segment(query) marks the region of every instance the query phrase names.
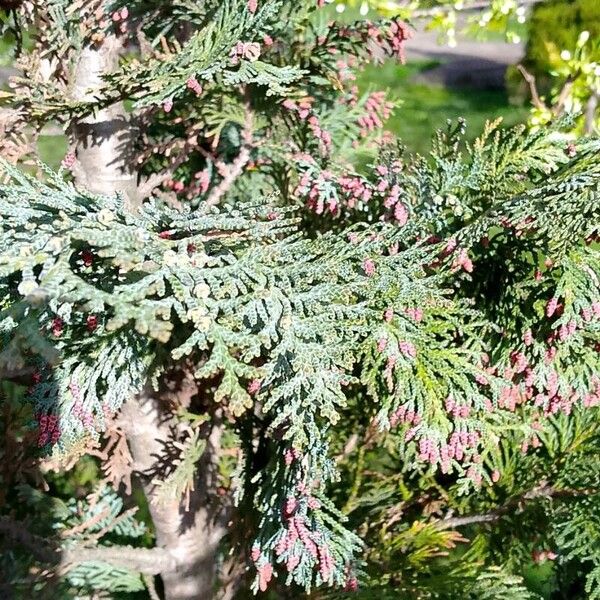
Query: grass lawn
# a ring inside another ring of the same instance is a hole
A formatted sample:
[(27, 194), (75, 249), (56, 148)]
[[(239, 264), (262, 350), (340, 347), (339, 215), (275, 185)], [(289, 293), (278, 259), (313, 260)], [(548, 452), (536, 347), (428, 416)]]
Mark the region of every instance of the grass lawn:
[(528, 108), (510, 106), (506, 92), (470, 89), (449, 89), (439, 85), (419, 83), (413, 81), (413, 76), (439, 65), (434, 61), (412, 61), (403, 66), (391, 61), (379, 66), (368, 67), (360, 77), (358, 82), (361, 90), (376, 89), (387, 89), (392, 97), (401, 101), (401, 105), (387, 124), (387, 128), (399, 136), (410, 150), (422, 153), (428, 152), (430, 138), (436, 129), (445, 126), (447, 119), (456, 119), (463, 116), (467, 121), (467, 138), (472, 139), (478, 136), (486, 121), (502, 117), (506, 125), (513, 125), (525, 121), (528, 114)]
[(59, 166), (67, 151), (68, 145), (67, 139), (65, 135), (41, 135), (39, 139), (38, 148), (40, 159), (54, 169), (58, 169)]

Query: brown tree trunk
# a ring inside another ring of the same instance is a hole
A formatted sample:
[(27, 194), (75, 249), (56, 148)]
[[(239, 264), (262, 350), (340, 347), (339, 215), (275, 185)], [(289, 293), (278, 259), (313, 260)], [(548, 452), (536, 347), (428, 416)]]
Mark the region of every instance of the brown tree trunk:
[[(207, 449), (198, 468), (196, 483), (187, 507), (181, 500), (169, 506), (159, 505), (156, 501), (153, 477), (158, 476), (157, 465), (167, 443), (177, 437), (178, 425), (167, 409), (169, 403), (150, 391), (128, 401), (122, 409), (119, 423), (126, 433), (137, 473), (147, 497), (155, 529), (157, 546), (164, 548), (174, 559), (175, 568), (161, 572), (166, 600), (204, 600), (214, 597), (217, 551), (224, 529), (211, 512), (209, 501), (214, 478), (214, 460), (219, 448), (221, 428), (219, 424), (214, 425), (207, 440)], [(99, 194), (123, 193), (128, 200), (130, 209), (135, 211), (141, 204), (137, 174), (132, 166), (131, 155), (135, 132), (123, 105), (120, 101), (72, 124), (71, 128), (77, 161), (73, 170), (77, 184)], [(100, 46), (90, 46), (83, 50), (76, 68), (72, 89), (72, 97), (80, 101), (93, 101), (96, 91), (102, 87), (102, 76), (112, 71), (117, 65), (121, 44), (115, 36), (108, 36)]]
[(165, 505), (157, 502), (155, 487), (152, 482), (154, 477), (160, 478), (160, 474), (156, 472), (157, 458), (165, 454), (165, 444), (176, 435), (178, 423), (165, 415), (163, 402), (150, 392), (144, 394), (126, 403), (122, 410), (121, 418), (134, 460), (134, 471), (139, 474), (146, 495), (156, 532), (157, 545), (168, 550), (175, 560), (176, 569), (162, 573), (166, 600), (210, 599), (214, 596), (216, 579), (216, 555), (224, 530), (216, 510), (211, 509), (210, 495), (214, 487), (215, 475), (215, 459), (220, 447), (221, 428), (218, 423), (214, 424), (207, 440), (207, 446), (201, 462), (198, 466), (194, 490), (188, 506), (181, 500)]

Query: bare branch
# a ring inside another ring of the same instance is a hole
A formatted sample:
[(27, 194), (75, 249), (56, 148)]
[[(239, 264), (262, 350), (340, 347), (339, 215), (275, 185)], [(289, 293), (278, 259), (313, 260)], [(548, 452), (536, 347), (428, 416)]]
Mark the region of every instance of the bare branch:
[(106, 509), (96, 514), (87, 521), (85, 521), (76, 526), (72, 527), (61, 532), (61, 537), (65, 539), (82, 533), (89, 529), (90, 529), (110, 515), (110, 509), (106, 507)]
[(437, 529), (443, 530), (456, 528), (473, 524), (488, 523), (497, 521), (506, 511), (502, 510), (502, 511), (499, 510), (484, 514), (444, 519), (436, 523)]
[(436, 527), (443, 530), (475, 524), (496, 522), (505, 515), (513, 511), (525, 502), (544, 498), (549, 499), (559, 497), (573, 497), (590, 495), (598, 493), (599, 489), (580, 489), (576, 490), (566, 489), (558, 489), (547, 484), (547, 482), (542, 482), (540, 485), (518, 497), (513, 499), (497, 509), (484, 514), (464, 516), (465, 517), (446, 518), (435, 523)]
[(553, 108), (553, 114), (556, 116), (560, 116), (563, 112), (564, 106), (571, 92), (573, 84), (573, 76), (570, 76), (565, 82), (558, 98)]
[(57, 548), (53, 546), (44, 539), (31, 533), (24, 523), (14, 520), (7, 516), (0, 516), (0, 535), (4, 536), (7, 540), (21, 546), (28, 550), (36, 560), (46, 563), (56, 564), (60, 558), (60, 554)]
[(176, 559), (169, 554), (167, 550), (160, 548), (147, 549), (124, 546), (101, 546), (90, 548), (76, 546), (63, 551), (60, 562), (60, 571), (65, 572), (80, 564), (88, 562), (102, 562), (118, 568), (123, 568), (131, 570), (147, 575), (155, 575), (175, 571), (176, 567)]
[[(193, 137), (191, 141), (183, 144), (173, 144), (173, 148), (177, 145), (181, 145), (180, 151), (178, 155), (174, 157), (168, 167), (159, 173), (155, 173), (147, 177), (138, 187), (138, 193), (140, 197), (144, 199), (150, 196), (154, 189), (173, 177), (175, 172), (189, 157), (189, 152), (191, 148), (195, 146), (197, 138)], [(168, 156), (168, 152), (162, 152)]]
[(247, 104), (246, 113), (246, 117), (242, 133), (242, 145), (239, 153), (235, 160), (229, 165), (227, 165), (227, 171), (224, 176), (222, 181), (211, 191), (206, 201), (207, 206), (214, 206), (218, 204), (223, 196), (228, 192), (236, 180), (242, 173), (250, 158), (250, 151), (253, 144), (252, 139), (254, 119), (252, 110)]
[(354, 433), (348, 439), (341, 453), (336, 457), (336, 461), (339, 461), (349, 456), (355, 451), (359, 444), (360, 439), (358, 434)]
[(88, 562), (102, 562), (118, 568), (123, 568), (149, 575), (153, 575), (176, 570), (176, 560), (167, 550), (160, 548), (147, 549), (122, 546), (104, 546), (90, 547), (80, 544), (64, 549), (46, 539), (31, 533), (25, 524), (6, 516), (0, 516), (0, 533), (9, 541), (21, 546), (30, 552), (33, 557), (40, 562), (58, 566), (60, 571), (64, 573), (78, 565)]
[(541, 99), (538, 92), (535, 77), (528, 71), (527, 71), (523, 65), (519, 64), (517, 67), (526, 82), (528, 83), (532, 100), (532, 104), (539, 110), (546, 110), (547, 108), (545, 104)]

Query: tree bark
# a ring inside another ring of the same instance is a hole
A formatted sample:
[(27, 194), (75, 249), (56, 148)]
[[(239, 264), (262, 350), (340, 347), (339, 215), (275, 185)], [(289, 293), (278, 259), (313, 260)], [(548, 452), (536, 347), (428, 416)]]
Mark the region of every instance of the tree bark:
[[(134, 472), (138, 475), (147, 498), (155, 529), (157, 546), (167, 551), (173, 560), (161, 572), (166, 600), (203, 600), (213, 597), (215, 588), (217, 548), (224, 533), (223, 525), (211, 509), (209, 500), (214, 493), (214, 461), (219, 449), (221, 426), (214, 423), (207, 440), (207, 448), (197, 471), (195, 486), (186, 506), (182, 500), (167, 506), (157, 504), (153, 477), (158, 477), (157, 466), (169, 440), (177, 439), (178, 424), (168, 410), (168, 402), (155, 393), (146, 392), (126, 402), (121, 412), (119, 423), (127, 437), (134, 463)], [(72, 124), (71, 130), (75, 143), (76, 161), (73, 171), (77, 184), (99, 194), (123, 193), (127, 199), (129, 209), (133, 211), (140, 207), (142, 199), (138, 186), (138, 178), (131, 159), (131, 152), (136, 133), (122, 103), (118, 102)], [(73, 99), (92, 102), (102, 86), (102, 77), (116, 68), (121, 47), (120, 41), (115, 36), (107, 36), (101, 46), (84, 48), (76, 68), (72, 91)]]
[(157, 545), (167, 550), (175, 561), (175, 569), (162, 573), (166, 600), (212, 599), (215, 591), (216, 575), (216, 555), (224, 530), (217, 509), (211, 509), (210, 495), (215, 486), (215, 458), (220, 449), (221, 426), (217, 423), (213, 424), (201, 463), (198, 467), (194, 490), (188, 506), (182, 499), (166, 505), (158, 502), (153, 478), (161, 478), (157, 470), (158, 458), (165, 453), (165, 445), (177, 435), (178, 422), (165, 414), (162, 401), (149, 391), (126, 403), (122, 410), (120, 419), (127, 436), (134, 462), (134, 471), (139, 474), (146, 495), (156, 532)]
[[(69, 129), (75, 145), (75, 153), (77, 160), (72, 170), (77, 184), (95, 193), (109, 195), (119, 192), (124, 194), (132, 210), (137, 209), (141, 203), (137, 187), (137, 176), (133, 163), (133, 145), (136, 132), (122, 102), (117, 102), (107, 107), (97, 110), (88, 116), (72, 123)], [(82, 51), (75, 69), (71, 95), (74, 101), (93, 103), (104, 86), (102, 76), (112, 72), (117, 66), (122, 44), (116, 36), (107, 36), (100, 46), (86, 46)]]

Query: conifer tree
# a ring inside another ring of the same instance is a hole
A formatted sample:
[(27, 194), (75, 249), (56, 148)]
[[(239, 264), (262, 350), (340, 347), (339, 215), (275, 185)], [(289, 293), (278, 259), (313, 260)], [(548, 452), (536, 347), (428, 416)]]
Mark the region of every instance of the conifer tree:
[[(242, 0), (114, 0), (2, 2), (5, 29), (15, 36), (21, 76), (3, 96), (2, 183), (0, 187), (0, 377), (25, 388), (4, 387), (2, 420), (1, 573), (12, 573), (8, 588), (17, 597), (75, 598), (138, 592), (173, 600), (268, 592), (299, 597), (307, 593), (400, 597), (530, 598), (517, 564), (531, 543), (555, 544), (568, 564), (585, 571), (590, 598), (599, 593), (600, 553), (594, 546), (600, 505), (598, 447), (600, 279), (597, 138), (566, 142), (559, 130), (504, 130), (492, 123), (472, 146), (462, 143), (463, 123), (451, 125), (434, 140), (431, 158), (409, 157), (383, 127), (394, 106), (380, 91), (359, 96), (354, 73), (369, 61), (401, 60), (412, 29), (396, 18), (345, 24), (330, 21), (322, 1)], [(515, 533), (504, 558), (477, 531), (464, 555), (452, 555), (440, 569), (438, 554), (466, 541), (462, 527), (493, 523), (498, 540), (515, 505), (537, 525)], [(103, 475), (86, 497), (60, 498), (58, 472), (78, 467), (87, 455), (100, 462)], [(47, 123), (64, 124), (72, 144), (57, 173), (36, 160), (36, 140)]]

